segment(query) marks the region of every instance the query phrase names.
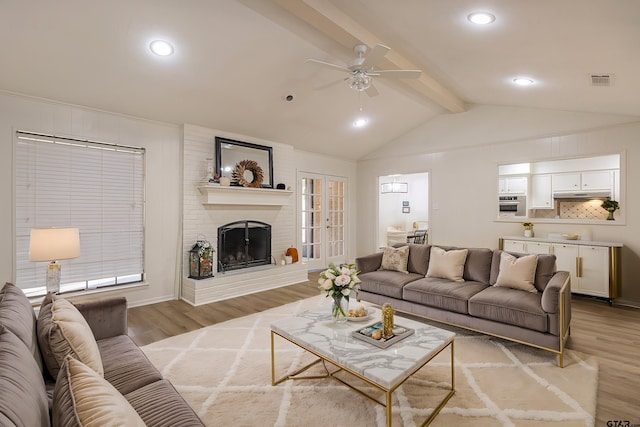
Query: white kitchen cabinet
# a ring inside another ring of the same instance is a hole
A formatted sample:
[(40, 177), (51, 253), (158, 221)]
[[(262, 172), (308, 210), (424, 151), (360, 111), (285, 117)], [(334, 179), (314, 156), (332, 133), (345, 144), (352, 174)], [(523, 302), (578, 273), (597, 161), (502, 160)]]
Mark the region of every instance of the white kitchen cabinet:
[(592, 171), (590, 172), (583, 172), (581, 175), (581, 190), (588, 190), (601, 191), (599, 190), (612, 191), (613, 171)]
[(506, 238), (503, 242), (503, 246), (502, 248), (503, 250), (508, 252), (527, 253), (526, 248), (526, 242), (522, 241), (512, 240), (506, 240)]
[(556, 259), (557, 269), (571, 272), (572, 282), (572, 292), (589, 295), (610, 298), (609, 285), (609, 248), (600, 246), (573, 245), (567, 244), (554, 244), (553, 249)]
[(604, 171), (591, 171), (579, 173), (560, 173), (552, 175), (552, 188), (553, 192), (591, 191), (611, 191), (613, 188), (613, 171), (606, 170)]
[(552, 186), (553, 192), (564, 191), (579, 191), (581, 188), (581, 179), (580, 173), (563, 173), (559, 174), (552, 174)]
[(541, 174), (531, 176), (531, 186), (530, 209), (553, 209), (554, 205), (552, 197), (552, 178), (551, 174)]
[(503, 242), (503, 250), (510, 252), (526, 253), (537, 254), (548, 254), (552, 253), (551, 244), (549, 243), (527, 241), (515, 240), (509, 240), (505, 239)]
[(527, 185), (527, 177), (501, 177), (499, 180), (499, 193), (506, 195), (526, 195)]
[(549, 254), (553, 253), (552, 250), (552, 246), (550, 243), (538, 242), (527, 242), (526, 247), (526, 253), (535, 254)]
[(593, 244), (561, 243), (557, 241), (541, 239), (532, 240), (526, 239), (502, 238), (499, 246), (504, 250), (510, 252), (545, 254), (548, 253), (556, 255), (556, 264), (557, 270), (570, 272), (571, 278), (571, 288), (573, 293), (605, 298), (611, 302), (613, 298), (618, 297), (620, 292), (621, 268), (621, 247), (604, 244)]

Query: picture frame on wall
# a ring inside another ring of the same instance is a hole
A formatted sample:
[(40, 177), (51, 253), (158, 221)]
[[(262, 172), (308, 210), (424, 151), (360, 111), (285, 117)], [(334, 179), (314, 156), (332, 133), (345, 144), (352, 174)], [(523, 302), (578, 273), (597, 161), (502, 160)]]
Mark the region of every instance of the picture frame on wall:
[(409, 201), (403, 201), (402, 204), (403, 207), (408, 207), (409, 205)]
[(410, 207), (406, 206), (403, 206), (402, 209), (402, 213), (410, 213)]

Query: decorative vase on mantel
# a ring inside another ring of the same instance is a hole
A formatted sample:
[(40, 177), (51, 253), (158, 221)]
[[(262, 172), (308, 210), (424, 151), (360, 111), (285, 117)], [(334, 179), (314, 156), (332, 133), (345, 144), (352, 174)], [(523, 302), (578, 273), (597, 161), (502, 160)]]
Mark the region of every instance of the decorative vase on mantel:
[(332, 298), (333, 298), (332, 309), (332, 318), (335, 323), (345, 323), (347, 320), (349, 301), (341, 294), (334, 294)]

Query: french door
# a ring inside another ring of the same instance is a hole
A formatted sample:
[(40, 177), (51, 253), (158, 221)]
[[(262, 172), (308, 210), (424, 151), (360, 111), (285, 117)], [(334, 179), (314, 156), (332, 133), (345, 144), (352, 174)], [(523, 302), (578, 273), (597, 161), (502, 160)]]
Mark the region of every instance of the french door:
[(332, 262), (337, 264), (346, 261), (346, 246), (345, 242), (347, 221), (346, 214), (346, 178), (304, 173), (299, 173), (298, 181), (300, 198), (299, 219), (301, 257), (303, 261), (307, 263), (310, 269), (323, 268)]

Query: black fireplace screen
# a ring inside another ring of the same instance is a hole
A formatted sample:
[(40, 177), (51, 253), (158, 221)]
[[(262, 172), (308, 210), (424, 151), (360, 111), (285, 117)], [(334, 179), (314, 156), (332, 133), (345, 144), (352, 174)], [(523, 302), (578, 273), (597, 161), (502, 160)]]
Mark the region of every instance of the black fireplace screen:
[(267, 265), (271, 263), (271, 225), (258, 221), (244, 220), (227, 224), (218, 228), (218, 270), (221, 272), (263, 265)]

